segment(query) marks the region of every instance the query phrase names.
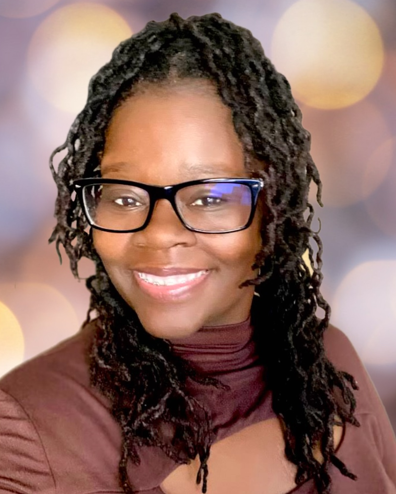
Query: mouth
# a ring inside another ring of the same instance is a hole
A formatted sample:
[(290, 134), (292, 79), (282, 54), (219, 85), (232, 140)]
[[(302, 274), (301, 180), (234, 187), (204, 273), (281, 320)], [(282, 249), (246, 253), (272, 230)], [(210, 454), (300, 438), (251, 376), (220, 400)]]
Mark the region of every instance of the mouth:
[(174, 301), (183, 300), (189, 297), (197, 286), (202, 284), (207, 278), (210, 272), (209, 270), (202, 270), (175, 274), (159, 275), (135, 270), (134, 273), (135, 278), (140, 289), (146, 294), (158, 300), (165, 301)]

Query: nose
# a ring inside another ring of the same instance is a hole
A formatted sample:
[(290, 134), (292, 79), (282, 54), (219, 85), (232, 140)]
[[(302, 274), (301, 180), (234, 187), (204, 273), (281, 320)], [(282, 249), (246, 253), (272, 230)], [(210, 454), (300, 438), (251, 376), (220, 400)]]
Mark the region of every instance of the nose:
[(195, 233), (186, 228), (178, 217), (171, 204), (167, 199), (159, 199), (156, 203), (148, 225), (142, 230), (132, 234), (133, 242), (137, 246), (159, 250), (162, 249), (168, 249), (177, 245), (184, 245), (189, 246), (194, 244), (196, 240)]

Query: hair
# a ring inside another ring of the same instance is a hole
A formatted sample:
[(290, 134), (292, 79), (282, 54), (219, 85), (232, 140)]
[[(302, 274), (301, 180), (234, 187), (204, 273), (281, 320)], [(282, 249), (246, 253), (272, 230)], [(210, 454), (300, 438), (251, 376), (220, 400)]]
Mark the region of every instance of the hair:
[[(231, 109), (234, 126), (244, 149), (245, 165), (252, 175), (266, 180), (263, 198), (265, 213), (261, 226), (262, 248), (256, 259), (255, 268), (260, 267), (260, 275), (252, 281), (261, 297), (253, 297), (252, 317), (258, 349), (265, 363), (267, 384), (273, 395), (273, 410), (283, 422), (286, 458), (298, 467), (295, 480), (298, 485), (312, 477), (320, 494), (331, 492), (331, 480), (328, 469), (332, 463), (347, 477), (357, 479), (334, 453), (333, 426), (347, 423), (360, 426), (354, 415), (356, 405), (353, 390), (359, 389), (352, 375), (336, 369), (324, 354), (323, 335), (329, 323), (330, 309), (320, 292), (322, 277), (322, 245), (319, 235), (311, 229), (314, 212), (308, 198), (310, 182), (317, 185), (317, 201), (321, 205), (321, 184), (318, 172), (310, 155), (310, 134), (302, 127), (302, 115), (292, 96), (290, 87), (284, 76), (277, 72), (258, 42), (249, 31), (224, 20), (218, 13), (185, 19), (173, 13), (165, 22), (149, 22), (143, 30), (120, 44), (114, 52), (111, 60), (90, 81), (87, 104), (74, 122), (64, 143), (51, 156), (50, 165), (58, 190), (55, 214), (58, 222), (49, 241), (56, 241), (57, 251), (62, 244), (70, 260), (72, 272), (78, 277), (78, 261), (84, 256), (94, 261), (96, 273), (86, 280), (91, 297), (87, 321), (95, 314), (98, 327), (90, 355), (91, 382), (111, 403), (113, 415), (120, 425), (123, 440), (119, 468), (120, 485), (127, 494), (133, 492), (133, 479), (128, 479), (126, 466), (129, 459), (139, 465), (139, 447), (156, 446), (176, 462), (185, 463), (199, 455), (200, 462), (196, 483), (202, 483), (202, 492), (206, 492), (208, 473), (207, 461), (213, 440), (209, 411), (187, 392), (186, 381), (191, 379), (209, 386), (221, 386), (221, 382), (199, 373), (187, 362), (173, 354), (170, 342), (149, 335), (141, 325), (136, 314), (121, 297), (111, 282), (94, 247), (88, 225), (73, 190), (72, 181), (77, 178), (99, 176), (101, 156), (109, 123), (116, 109), (142, 87), (171, 86), (187, 79), (211, 81), (223, 103)], [(323, 458), (321, 463), (313, 456), (313, 445), (319, 443)], [(166, 424), (172, 432), (171, 440), (165, 440), (160, 424)], [(57, 170), (54, 165), (54, 156), (62, 152)], [(302, 258), (307, 251), (310, 267)]]

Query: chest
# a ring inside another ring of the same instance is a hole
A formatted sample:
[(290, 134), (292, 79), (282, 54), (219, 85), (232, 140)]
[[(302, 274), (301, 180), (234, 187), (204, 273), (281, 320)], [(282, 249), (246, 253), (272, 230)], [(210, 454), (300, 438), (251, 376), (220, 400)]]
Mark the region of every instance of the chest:
[[(285, 494), (292, 490), (296, 485), (294, 481), (296, 467), (287, 460), (284, 454), (284, 443), (282, 430), (279, 420), (275, 418), (248, 427), (214, 444), (211, 449), (211, 453), (208, 463), (209, 473), (207, 494)], [(202, 486), (196, 484), (196, 476), (198, 469), (199, 463), (196, 459), (192, 464), (179, 466), (161, 483), (161, 488), (164, 494), (200, 494)]]
[[(295, 487), (296, 466), (287, 460), (284, 452), (285, 444), (281, 422), (278, 418), (272, 418), (252, 425), (214, 444), (211, 449), (211, 453), (208, 463), (209, 473), (207, 494), (290, 494)], [(179, 466), (160, 485), (163, 494), (201, 494), (201, 485), (196, 485), (196, 477), (199, 464), (196, 459), (192, 464)], [(340, 426), (333, 426), (333, 436), (335, 452), (339, 449), (343, 438), (344, 428)], [(314, 456), (319, 462), (323, 462), (320, 445), (316, 445), (313, 452)]]

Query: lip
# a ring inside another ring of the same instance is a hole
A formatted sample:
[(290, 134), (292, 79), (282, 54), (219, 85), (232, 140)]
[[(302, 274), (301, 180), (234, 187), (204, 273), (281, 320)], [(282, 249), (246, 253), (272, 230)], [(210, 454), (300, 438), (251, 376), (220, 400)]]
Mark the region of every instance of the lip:
[[(147, 295), (159, 301), (166, 302), (172, 302), (183, 301), (191, 297), (198, 287), (201, 287), (206, 281), (211, 272), (212, 271), (206, 269), (184, 268), (141, 268), (133, 270), (133, 274), (139, 288)], [(199, 277), (180, 283), (169, 285), (159, 285), (151, 283), (140, 277), (139, 273), (152, 275), (161, 277), (180, 276), (192, 274), (203, 272)]]
[(202, 271), (209, 271), (205, 268), (194, 268), (172, 267), (136, 267), (133, 272), (138, 272), (150, 274), (157, 276), (173, 276), (190, 274), (195, 273)]

